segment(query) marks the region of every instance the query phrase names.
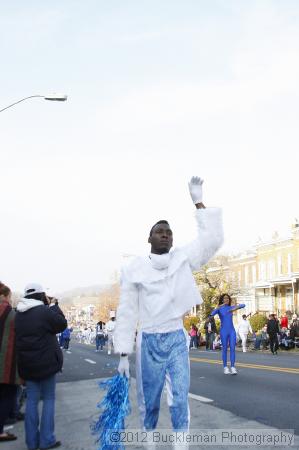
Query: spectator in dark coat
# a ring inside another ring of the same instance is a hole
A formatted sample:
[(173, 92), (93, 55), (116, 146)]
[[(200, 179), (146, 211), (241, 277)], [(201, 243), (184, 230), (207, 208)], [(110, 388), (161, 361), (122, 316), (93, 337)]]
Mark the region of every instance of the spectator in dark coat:
[[(67, 322), (58, 305), (49, 306), (47, 298), (43, 289), (40, 285), (33, 283), (26, 287), (24, 297), (18, 304), (15, 322), (16, 332), (17, 359), (20, 376), (26, 381), (27, 389), (27, 396), (25, 420), (26, 443), (29, 450), (56, 448), (62, 444), (55, 439), (54, 428), (54, 417), (56, 373), (62, 370), (63, 357), (55, 334), (62, 332), (67, 326)], [(39, 430), (38, 403), (41, 397), (43, 404), (41, 419)]]
[(274, 314), (270, 314), (269, 319), (267, 323), (267, 332), (269, 336), (270, 346), (271, 351), (273, 355), (277, 355), (277, 350), (279, 346), (278, 339), (279, 327), (279, 323), (276, 318), (275, 320), (275, 316)]
[(293, 319), (290, 326), (290, 336), (293, 341), (295, 341), (295, 338), (298, 337), (299, 337), (299, 321), (297, 319)]
[(204, 326), (206, 338), (206, 350), (213, 350), (213, 344), (217, 330), (215, 321), (214, 317), (208, 317), (205, 322)]

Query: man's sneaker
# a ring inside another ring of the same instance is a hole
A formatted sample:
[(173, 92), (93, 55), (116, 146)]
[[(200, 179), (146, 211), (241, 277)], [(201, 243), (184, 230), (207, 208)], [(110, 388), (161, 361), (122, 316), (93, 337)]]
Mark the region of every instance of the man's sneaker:
[(108, 351), (108, 355), (112, 354), (111, 353), (111, 351)]
[(231, 374), (233, 375), (237, 375), (237, 371), (235, 367), (231, 367)]
[(230, 374), (230, 371), (228, 367), (224, 367), (224, 374)]

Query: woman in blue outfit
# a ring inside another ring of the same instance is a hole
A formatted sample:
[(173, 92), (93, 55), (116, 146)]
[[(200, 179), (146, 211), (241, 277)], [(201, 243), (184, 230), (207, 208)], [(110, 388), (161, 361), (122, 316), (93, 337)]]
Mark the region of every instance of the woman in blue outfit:
[[(219, 315), (221, 322), (220, 335), (222, 346), (222, 355), (224, 370), (224, 374), (229, 374), (236, 375), (237, 371), (235, 367), (235, 354), (236, 338), (236, 334), (232, 319), (233, 315), (233, 311), (240, 309), (245, 307), (245, 304), (242, 304), (231, 306), (231, 297), (227, 294), (222, 294), (219, 299), (219, 305), (216, 309), (211, 312), (210, 316), (214, 316), (217, 314)], [(228, 342), (230, 349), (230, 354), (231, 370), (227, 366), (227, 354)]]

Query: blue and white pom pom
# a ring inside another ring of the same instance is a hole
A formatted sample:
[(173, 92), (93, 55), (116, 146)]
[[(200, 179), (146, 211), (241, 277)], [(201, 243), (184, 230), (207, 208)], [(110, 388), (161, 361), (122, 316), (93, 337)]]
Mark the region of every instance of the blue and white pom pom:
[(111, 437), (116, 435), (111, 432), (120, 432), (125, 429), (125, 417), (129, 415), (131, 411), (131, 408), (129, 398), (129, 380), (124, 376), (118, 375), (99, 383), (99, 387), (104, 390), (107, 390), (107, 393), (103, 399), (96, 406), (102, 411), (98, 419), (98, 420), (91, 425), (92, 434), (97, 436), (96, 443), (99, 444), (98, 450), (124, 450), (124, 445), (120, 442), (112, 442)]

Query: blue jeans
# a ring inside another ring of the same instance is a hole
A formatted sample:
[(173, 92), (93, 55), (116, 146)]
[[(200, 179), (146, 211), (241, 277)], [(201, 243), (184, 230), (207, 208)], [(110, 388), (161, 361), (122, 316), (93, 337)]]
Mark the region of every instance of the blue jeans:
[(213, 350), (213, 343), (215, 339), (215, 333), (211, 332), (212, 333), (206, 333), (206, 350)]
[(96, 350), (99, 350), (99, 346), (100, 347), (102, 351), (104, 344), (105, 346), (105, 339), (104, 335), (100, 336), (102, 335), (97, 335), (96, 338)]
[[(46, 379), (39, 381), (26, 381), (27, 391), (27, 395), (25, 419), (26, 444), (28, 449), (47, 448), (56, 442), (56, 438), (54, 432), (55, 395), (56, 377), (54, 375)], [(40, 424), (39, 421), (38, 404), (40, 399), (43, 401)]]
[(190, 336), (190, 344), (189, 348), (191, 349), (193, 347), (198, 348), (198, 337), (196, 336)]

